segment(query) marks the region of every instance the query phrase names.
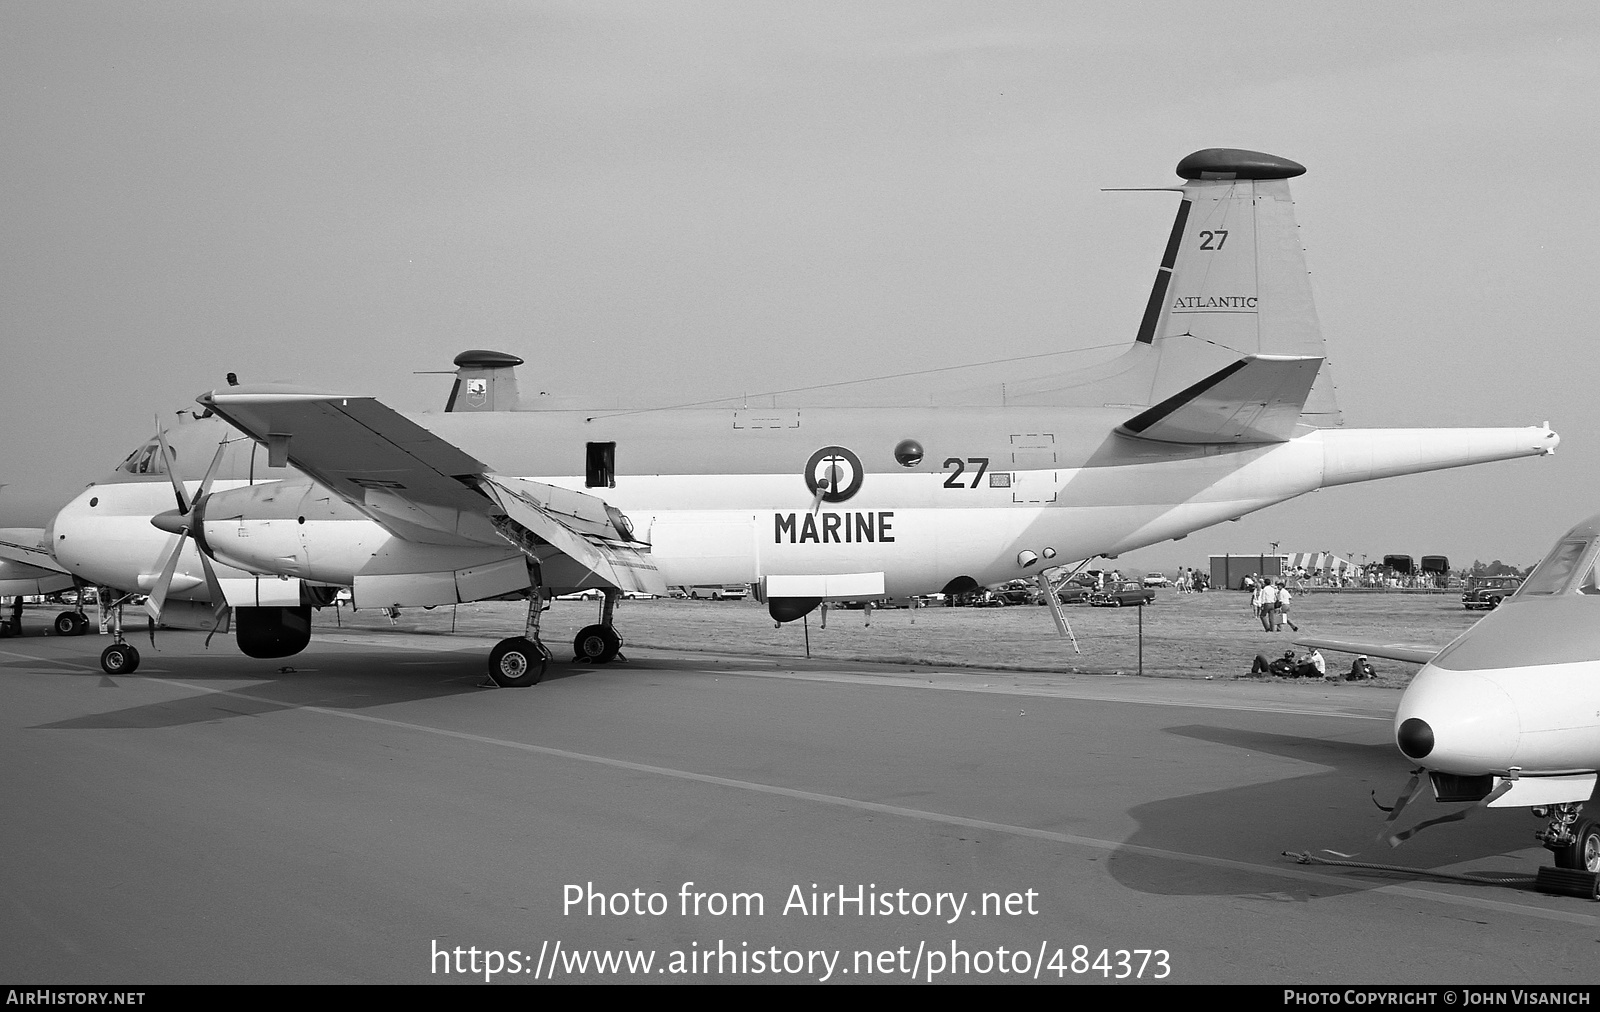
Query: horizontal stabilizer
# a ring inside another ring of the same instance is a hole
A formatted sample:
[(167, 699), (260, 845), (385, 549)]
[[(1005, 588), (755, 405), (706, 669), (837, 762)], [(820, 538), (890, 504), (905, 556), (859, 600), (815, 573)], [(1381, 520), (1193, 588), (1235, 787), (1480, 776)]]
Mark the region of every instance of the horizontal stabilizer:
[(1284, 442), (1294, 437), (1307, 398), (1323, 361), (1322, 357), (1253, 355), (1242, 358), (1128, 420), (1115, 430), (1125, 435), (1162, 442), (1196, 444), (1252, 444)]
[(1297, 637), (1294, 642), (1301, 645), (1343, 653), (1364, 655), (1421, 664), (1429, 663), (1438, 653), (1441, 647), (1413, 644), (1373, 644), (1308, 637)]

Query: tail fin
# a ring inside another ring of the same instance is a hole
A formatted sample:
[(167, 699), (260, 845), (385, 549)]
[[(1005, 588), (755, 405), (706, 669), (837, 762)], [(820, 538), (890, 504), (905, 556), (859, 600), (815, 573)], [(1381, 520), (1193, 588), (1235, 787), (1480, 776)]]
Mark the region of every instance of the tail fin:
[(458, 355), (454, 360), (457, 376), (445, 408), (446, 412), (512, 411), (518, 408), (519, 397), (514, 368), (523, 363), (524, 359), (504, 353), (484, 350), (469, 350)]
[[(1327, 358), (1313, 299), (1287, 180), (1306, 171), (1295, 162), (1265, 154), (1229, 149), (1206, 149), (1184, 158), (1176, 170), (1186, 181), (1174, 226), (1136, 341), (1157, 350), (1150, 400), (1154, 404), (1246, 354)], [(1325, 363), (1307, 398), (1301, 421), (1319, 427), (1341, 424), (1330, 373)]]
[[(1232, 149), (1206, 149), (1189, 155), (1178, 164), (1182, 199), (1133, 348), (1116, 359), (1074, 374), (1046, 376), (1004, 386), (1005, 403), (1159, 405), (1248, 355), (1326, 359), (1287, 180), (1306, 171), (1300, 164), (1268, 154)], [(1319, 427), (1342, 425), (1329, 370), (1324, 362), (1310, 389), (1299, 423)]]

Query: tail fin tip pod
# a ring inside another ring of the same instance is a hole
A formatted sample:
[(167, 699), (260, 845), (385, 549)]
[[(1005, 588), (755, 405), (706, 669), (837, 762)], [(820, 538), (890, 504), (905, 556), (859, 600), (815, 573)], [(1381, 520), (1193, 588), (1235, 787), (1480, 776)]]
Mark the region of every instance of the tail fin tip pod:
[(1305, 173), (1307, 168), (1297, 162), (1262, 152), (1228, 148), (1209, 148), (1192, 153), (1178, 162), (1177, 175), (1188, 180), (1284, 179), (1296, 177)]

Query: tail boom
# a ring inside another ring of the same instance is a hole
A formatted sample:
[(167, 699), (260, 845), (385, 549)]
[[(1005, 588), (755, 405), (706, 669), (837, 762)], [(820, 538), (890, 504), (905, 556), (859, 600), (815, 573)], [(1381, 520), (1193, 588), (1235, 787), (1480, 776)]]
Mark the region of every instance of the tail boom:
[(1322, 429), (1308, 438), (1321, 439), (1324, 459), (1322, 487), (1326, 487), (1480, 463), (1554, 453), (1560, 437), (1547, 426), (1514, 428), (1393, 429)]

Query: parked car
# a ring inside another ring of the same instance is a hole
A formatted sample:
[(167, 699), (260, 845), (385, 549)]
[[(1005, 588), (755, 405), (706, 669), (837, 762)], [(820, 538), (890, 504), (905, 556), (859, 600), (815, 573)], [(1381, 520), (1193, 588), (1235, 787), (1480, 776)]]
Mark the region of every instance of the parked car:
[(1169, 586), (1170, 582), (1166, 576), (1162, 573), (1157, 572), (1145, 575), (1143, 585), (1150, 588), (1165, 587)]
[(1089, 602), (1091, 606), (1106, 607), (1140, 606), (1154, 602), (1155, 590), (1146, 588), (1135, 582), (1125, 581), (1108, 587), (1093, 594)]
[(749, 587), (745, 584), (731, 584), (727, 585), (716, 585), (696, 586), (688, 588), (688, 595), (691, 599), (720, 601), (725, 600), (742, 600), (749, 596)]
[(1521, 578), (1513, 576), (1469, 577), (1466, 591), (1462, 597), (1463, 606), (1469, 610), (1490, 610), (1496, 608), (1504, 598), (1514, 593), (1522, 583)]
[[(1089, 600), (1091, 593), (1090, 588), (1073, 582), (1067, 582), (1055, 586), (1055, 590), (1058, 599), (1062, 605), (1085, 603)], [(1041, 593), (1035, 603), (1042, 606), (1048, 604), (1048, 599)]]

